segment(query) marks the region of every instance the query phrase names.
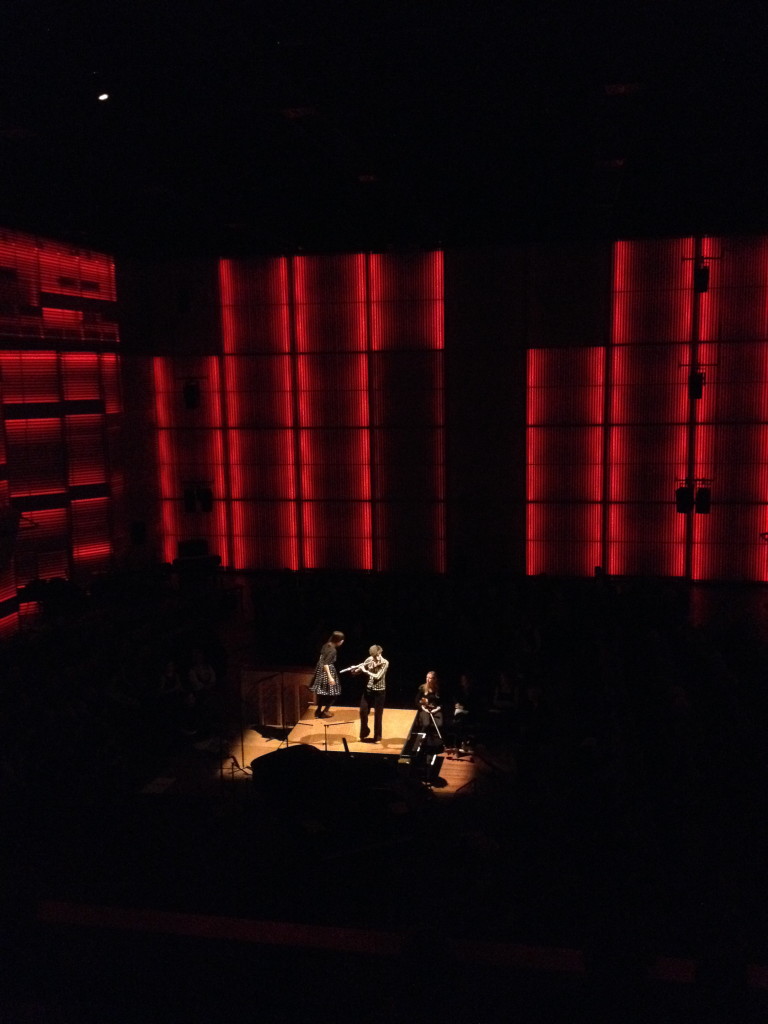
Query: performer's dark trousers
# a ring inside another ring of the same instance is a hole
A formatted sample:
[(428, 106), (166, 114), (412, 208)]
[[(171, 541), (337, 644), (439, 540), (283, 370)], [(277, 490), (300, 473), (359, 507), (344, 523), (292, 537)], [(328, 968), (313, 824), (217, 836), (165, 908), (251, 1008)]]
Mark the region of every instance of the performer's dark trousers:
[(385, 690), (376, 691), (366, 688), (363, 692), (360, 703), (360, 738), (365, 739), (369, 734), (368, 717), (370, 709), (374, 709), (374, 740), (380, 740), (382, 735), (382, 723), (385, 700)]

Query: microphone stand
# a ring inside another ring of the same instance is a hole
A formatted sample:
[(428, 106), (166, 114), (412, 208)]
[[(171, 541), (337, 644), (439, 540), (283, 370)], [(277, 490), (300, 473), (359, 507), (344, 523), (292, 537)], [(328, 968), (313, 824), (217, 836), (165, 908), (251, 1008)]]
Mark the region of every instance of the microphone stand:
[(325, 731), (324, 736), (324, 749), (327, 754), (328, 750), (328, 729), (333, 726), (351, 724), (352, 720), (348, 720), (346, 721), (336, 722), (336, 721), (327, 723), (323, 722), (322, 724)]

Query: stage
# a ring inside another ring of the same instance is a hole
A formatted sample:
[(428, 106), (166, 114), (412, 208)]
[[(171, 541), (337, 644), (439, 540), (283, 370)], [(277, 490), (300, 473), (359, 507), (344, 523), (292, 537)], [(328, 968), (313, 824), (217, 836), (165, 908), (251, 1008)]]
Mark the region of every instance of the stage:
[[(383, 772), (385, 764), (403, 766), (413, 761), (413, 745), (418, 742), (418, 731), (415, 727), (416, 713), (413, 709), (385, 708), (382, 721), (382, 739), (381, 743), (359, 742), (359, 708), (346, 706), (332, 707), (332, 719), (314, 719), (314, 705), (309, 705), (300, 719), (290, 730), (271, 730), (257, 725), (245, 725), (229, 738), (215, 736), (194, 744), (189, 757), (175, 759), (163, 773), (143, 786), (141, 792), (147, 794), (183, 794), (215, 792), (222, 782), (249, 782), (257, 764), (261, 767), (263, 757), (274, 767), (276, 754), (280, 764), (306, 764), (307, 758), (300, 755), (327, 754), (329, 761), (343, 761), (376, 771), (376, 764)], [(435, 782), (438, 795), (450, 795), (463, 789), (475, 777), (477, 767), (472, 756), (460, 756), (454, 759), (445, 758), (440, 751), (437, 755)], [(405, 750), (409, 735), (413, 738), (409, 750)], [(374, 723), (369, 716), (369, 728)]]
[[(335, 706), (331, 708), (332, 718), (314, 719), (314, 705), (309, 705), (301, 719), (287, 735), (287, 745), (306, 744), (327, 752), (351, 752), (357, 754), (400, 755), (414, 723), (416, 713), (411, 709), (385, 708), (383, 712), (381, 741), (377, 743), (359, 740), (360, 724), (359, 709), (355, 707)], [(370, 713), (368, 726), (372, 731), (374, 714)]]

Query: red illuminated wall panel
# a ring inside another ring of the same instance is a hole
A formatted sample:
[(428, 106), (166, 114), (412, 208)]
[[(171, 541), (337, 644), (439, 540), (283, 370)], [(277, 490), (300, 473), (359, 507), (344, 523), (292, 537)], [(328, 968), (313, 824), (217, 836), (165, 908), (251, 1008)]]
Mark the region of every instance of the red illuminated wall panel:
[(528, 354), (527, 453), (527, 570), (529, 574), (544, 573), (590, 575), (602, 559), (602, 501), (604, 481), (603, 450), (603, 422), (605, 411), (605, 350), (601, 348), (530, 350)]
[(768, 529), (768, 340), (761, 343), (706, 345), (709, 364), (701, 411), (696, 430), (695, 476), (711, 480), (712, 508), (710, 515), (694, 516), (692, 524), (692, 576), (699, 579), (743, 579), (766, 580), (766, 544), (759, 536)]
[[(211, 438), (219, 432), (230, 565), (243, 568), (419, 568), (443, 572), (445, 541), (443, 350), (443, 254), (423, 253), (409, 257), (357, 254), (327, 257), (311, 256), (251, 261), (222, 260), (218, 267), (221, 304), (220, 410), (215, 421), (199, 408), (180, 415), (178, 397), (183, 376), (203, 373), (176, 360), (154, 360), (161, 493), (167, 558), (190, 525), (181, 511), (181, 484), (195, 466), (212, 466)], [(205, 394), (213, 409), (216, 396)]]
[[(7, 459), (7, 501), (23, 516), (12, 559), (15, 585), (19, 589), (35, 577), (77, 576), (109, 567), (113, 553), (113, 504), (121, 473), (112, 457), (120, 430), (119, 360), (114, 348), (118, 340), (115, 306), (114, 263), (110, 257), (22, 234), (0, 230), (0, 382), (2, 386), (3, 438)], [(83, 502), (90, 502), (87, 528), (82, 518)]]
[(695, 520), (695, 541), (693, 551), (692, 578), (697, 579), (747, 580), (768, 581), (768, 545), (759, 538), (768, 526), (765, 501), (759, 505), (740, 505), (733, 503), (722, 506), (713, 505), (712, 514), (697, 516)]
[(160, 477), (161, 513), (165, 559), (171, 561), (178, 556), (180, 543), (192, 540), (207, 540), (210, 553), (219, 555), (224, 565), (230, 564), (229, 546), (228, 495), (224, 429), (222, 417), (222, 383), (218, 356), (172, 360), (160, 358), (154, 359), (155, 406), (158, 435), (158, 464)]
[(43, 338), (77, 344), (83, 342), (112, 345), (118, 341), (117, 321), (114, 310), (116, 298), (114, 264), (110, 256), (15, 232), (0, 231), (0, 334), (15, 338)]
[(62, 395), (65, 401), (84, 400), (99, 400), (103, 398), (103, 388), (100, 359), (107, 358), (95, 353), (62, 353), (60, 360), (61, 385)]
[(0, 523), (2, 523), (2, 538), (0, 542), (0, 639), (4, 639), (16, 632), (19, 620), (16, 580), (13, 557), (18, 526), (18, 515), (10, 505), (10, 494), (2, 412), (2, 382), (0, 379)]
[(369, 346), (367, 260), (363, 254), (331, 257), (293, 257), (292, 262), (296, 427), (298, 431), (301, 557), (303, 567), (373, 568), (370, 465)]
[[(588, 572), (592, 560), (612, 574), (654, 574), (705, 579), (767, 579), (767, 546), (760, 536), (768, 527), (768, 240), (704, 238), (617, 243), (614, 249), (613, 306), (610, 344), (605, 351), (604, 420), (585, 433), (581, 389), (594, 383), (594, 371), (587, 365), (588, 357), (558, 350), (529, 352), (528, 447), (528, 531), (529, 571)], [(687, 481), (695, 489), (711, 487), (711, 512), (680, 513), (675, 506), (675, 488)], [(581, 510), (573, 509), (573, 521), (562, 511), (564, 501), (584, 502), (590, 492), (601, 505), (600, 526), (587, 538)], [(590, 478), (586, 451), (602, 451), (602, 468)], [(602, 495), (595, 481), (599, 474), (604, 482)]]
[(372, 492), (374, 563), (377, 569), (389, 570), (420, 569), (445, 572), (445, 522), (444, 265), (442, 253), (423, 253), (404, 257), (372, 254), (368, 262), (370, 349), (370, 389), (373, 465)]
[(50, 419), (16, 420), (7, 419), (5, 425), (9, 471), (11, 475), (11, 498), (39, 495), (61, 494), (63, 503), (66, 486), (66, 454), (61, 420), (57, 418)]
[(685, 571), (685, 522), (676, 518), (674, 496), (677, 483), (688, 475), (689, 419), (688, 377), (691, 370), (691, 332), (693, 325), (693, 276), (694, 239), (618, 242), (614, 247), (612, 343), (608, 353), (608, 416), (606, 426), (606, 449), (607, 495), (604, 566), (611, 574), (637, 574), (682, 575)]
[(395, 256), (372, 254), (369, 258), (369, 284), (371, 331), (371, 346), (373, 350), (429, 349), (440, 350), (444, 348), (444, 268), (442, 252), (406, 256)]
[(222, 338), (225, 390), (223, 397), (229, 472), (229, 505), (232, 533), (232, 560), (234, 567), (299, 568), (296, 444), (294, 429), (296, 418), (290, 266), (286, 258), (256, 261), (220, 261), (219, 268)]
[(71, 536), (68, 510), (64, 508), (24, 511), (14, 555), (14, 560), (18, 588), (22, 587), (35, 578), (45, 579), (69, 576), (71, 571)]
[(685, 542), (684, 525), (669, 514), (677, 483), (687, 476), (688, 427), (689, 403), (688, 397), (689, 349), (686, 345), (629, 345), (613, 346), (608, 353), (609, 414), (606, 426), (607, 492), (605, 569), (612, 574), (637, 574), (682, 575), (684, 571), (683, 546)]
[(71, 487), (104, 483), (107, 477), (106, 454), (104, 439), (104, 424), (102, 415), (77, 415), (65, 417), (65, 436), (67, 472), (67, 484)]
[(112, 414), (119, 414), (122, 409), (122, 403), (120, 381), (120, 370), (118, 356), (113, 353), (102, 353), (99, 357), (101, 387), (105, 406), (105, 412), (108, 416)]
[(768, 416), (766, 412), (768, 376), (768, 240), (704, 238), (701, 244), (701, 262), (709, 268), (708, 290), (699, 297), (700, 308), (695, 358), (704, 376), (703, 396), (693, 403), (693, 472), (696, 478), (711, 480), (712, 513), (691, 517), (691, 576), (698, 579), (766, 579), (766, 546), (759, 536), (767, 528), (768, 478), (765, 461), (765, 445), (768, 438)]
[(706, 238), (702, 240), (703, 261), (709, 269), (709, 290), (701, 296), (703, 310), (702, 339), (727, 342), (747, 343), (768, 339), (768, 304), (766, 300), (766, 288), (768, 281), (768, 240), (764, 237), (746, 238)]
[(59, 400), (61, 392), (60, 361), (57, 352), (47, 352), (3, 351), (0, 355), (2, 362), (3, 398), (4, 405), (43, 402), (55, 402)]
[(638, 343), (689, 342), (691, 326), (691, 263), (694, 253), (694, 240), (686, 239), (617, 242), (614, 247), (614, 267), (612, 341), (616, 345)]
[(572, 504), (560, 503), (548, 507), (542, 504), (530, 503), (528, 507), (527, 529), (528, 533), (528, 574), (545, 573), (559, 575), (592, 575), (601, 553), (601, 509), (598, 503)]
[(76, 566), (93, 571), (104, 571), (109, 567), (112, 548), (110, 536), (109, 505), (109, 498), (98, 498), (94, 499), (76, 500), (71, 503), (71, 524), (73, 555)]

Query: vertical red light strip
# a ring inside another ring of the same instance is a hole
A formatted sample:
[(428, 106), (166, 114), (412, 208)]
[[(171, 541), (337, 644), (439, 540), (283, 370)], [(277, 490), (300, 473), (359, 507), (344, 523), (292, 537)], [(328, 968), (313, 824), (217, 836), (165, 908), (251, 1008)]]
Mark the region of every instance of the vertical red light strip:
[(308, 346), (307, 304), (309, 300), (308, 294), (307, 271), (307, 257), (292, 257), (292, 271), (294, 298), (293, 308), (294, 320), (294, 334), (296, 341), (296, 348), (299, 353), (307, 353)]
[(241, 410), (237, 350), (237, 332), (234, 275), (232, 261), (223, 259), (218, 263), (223, 362), (225, 386), (220, 398), (221, 410), (227, 424), (224, 448), (226, 456), (225, 478), (229, 481), (229, 493), (225, 498), (231, 524), (230, 545), (232, 568), (241, 569), (248, 567), (247, 553), (244, 547), (245, 534), (242, 469), (243, 461), (242, 447)]
[(356, 323), (357, 335), (355, 348), (360, 352), (358, 374), (358, 397), (359, 407), (357, 421), (360, 427), (360, 445), (361, 449), (360, 476), (362, 508), (361, 569), (370, 570), (374, 568), (374, 553), (372, 498), (372, 442), (370, 409), (371, 403), (370, 348), (369, 326), (370, 318), (369, 311), (370, 299), (367, 286), (367, 261), (365, 255), (357, 254), (354, 258), (354, 273), (355, 301), (357, 312)]
[[(692, 237), (679, 240), (683, 270), (682, 287), (679, 302), (680, 318), (682, 325), (681, 338), (687, 342), (687, 354), (680, 388), (688, 392), (687, 374), (696, 369), (698, 357), (698, 339), (701, 329), (701, 306), (699, 305), (699, 323), (694, 322), (696, 311), (694, 306), (695, 298), (692, 286), (694, 261), (696, 256), (697, 240)], [(687, 571), (693, 573), (693, 560), (696, 556), (694, 537), (695, 524), (691, 523), (692, 516), (674, 512), (675, 519), (674, 534), (677, 543), (674, 555), (675, 575), (685, 576)], [(681, 470), (678, 476), (679, 482), (688, 477), (691, 468), (695, 466), (698, 433), (691, 417), (696, 415), (689, 400), (686, 412), (686, 425), (681, 426), (678, 435), (677, 446), (681, 453)], [(692, 559), (689, 564), (689, 551)]]
[(154, 387), (155, 411), (157, 428), (159, 485), (160, 493), (163, 555), (166, 562), (172, 562), (176, 554), (176, 548), (179, 536), (179, 529), (176, 504), (174, 500), (175, 459), (173, 448), (173, 425), (170, 410), (169, 396), (171, 392), (171, 384), (169, 368), (165, 359), (161, 357), (156, 357), (152, 360)]
[(230, 535), (227, 512), (231, 504), (226, 469), (224, 426), (222, 403), (221, 375), (218, 356), (210, 356), (207, 360), (207, 371), (210, 382), (213, 411), (213, 420), (210, 433), (209, 463), (212, 467), (214, 488), (214, 535), (219, 544), (222, 563), (226, 566), (231, 566), (231, 554)]
[[(224, 378), (221, 407), (223, 431), (224, 481), (231, 495), (225, 505), (233, 564), (237, 567), (279, 566), (295, 570), (300, 566), (297, 514), (296, 447), (295, 440), (296, 414), (289, 396), (293, 396), (290, 281), (288, 259), (279, 258), (254, 271), (239, 270), (230, 260), (219, 262)], [(275, 418), (254, 424), (242, 401), (247, 391), (254, 395), (254, 389), (268, 388), (275, 401)], [(250, 313), (262, 352), (255, 361), (239, 351), (247, 334)], [(236, 274), (254, 273), (261, 276), (237, 284)], [(251, 462), (249, 450), (261, 452), (265, 462)], [(303, 344), (305, 319), (303, 308), (299, 316)], [(247, 308), (254, 292), (258, 297), (252, 311)], [(257, 372), (265, 376), (256, 380), (246, 376)], [(247, 287), (240, 300), (237, 289)], [(303, 274), (299, 287), (304, 290)]]
[(432, 286), (432, 314), (431, 331), (433, 348), (441, 352), (437, 366), (437, 377), (435, 384), (438, 391), (437, 416), (437, 449), (435, 453), (435, 462), (437, 469), (435, 477), (436, 490), (437, 534), (438, 542), (435, 552), (437, 571), (444, 574), (447, 567), (446, 540), (446, 490), (445, 467), (446, 452), (445, 441), (445, 396), (443, 374), (444, 363), (442, 355), (445, 345), (444, 282), (444, 255), (442, 251), (437, 251), (432, 254), (431, 280)]
[(700, 304), (699, 319), (700, 328), (699, 335), (699, 341), (717, 341), (719, 337), (719, 325), (721, 309), (721, 285), (722, 269), (720, 264), (721, 254), (721, 239), (706, 237), (701, 240), (702, 261), (709, 271), (709, 278), (707, 291), (701, 293), (699, 299)]
[[(11, 556), (0, 568), (0, 602), (4, 607), (5, 614), (0, 617), (0, 638), (4, 639), (9, 637), (17, 631), (19, 624), (16, 577), (14, 560)], [(0, 508), (10, 510), (10, 489), (8, 477), (5, 435), (2, 411), (3, 400), (1, 362), (0, 365)]]
[[(369, 350), (377, 376), (373, 384), (377, 390), (383, 386), (378, 378), (381, 371), (382, 357), (376, 355), (382, 348), (381, 304), (382, 300), (382, 275), (381, 258), (380, 254), (370, 253), (367, 265), (368, 279)], [(387, 569), (390, 549), (387, 533), (387, 505), (381, 500), (381, 495), (377, 494), (375, 526), (375, 565), (378, 570)], [(386, 435), (386, 420), (381, 401), (377, 399), (375, 407), (376, 411), (376, 431), (375, 435), (377, 450), (381, 452), (386, 448), (383, 441)], [(377, 479), (380, 479), (383, 467), (376, 465)], [(383, 456), (379, 454), (378, 459), (383, 461)]]
[(244, 491), (242, 442), (244, 432), (242, 425), (240, 366), (239, 356), (223, 356), (225, 385), (222, 398), (227, 425), (226, 434), (226, 475), (229, 481), (229, 512), (232, 525), (231, 534), (232, 567), (236, 569), (244, 569), (249, 567), (251, 551), (247, 541), (248, 534), (245, 513), (246, 505)]
[(617, 551), (613, 542), (617, 535), (617, 517), (615, 468), (617, 464), (617, 437), (612, 427), (616, 420), (615, 400), (613, 383), (617, 376), (617, 358), (620, 350), (616, 347), (627, 343), (631, 335), (631, 242), (619, 241), (613, 246), (613, 308), (610, 349), (606, 354), (607, 390), (606, 403), (609, 411), (603, 419), (604, 440), (603, 445), (603, 474), (604, 484), (602, 497), (603, 505), (601, 545), (602, 549), (602, 564), (609, 575), (620, 573), (623, 567), (617, 556)]
[[(307, 568), (333, 567), (346, 561), (349, 567), (370, 569), (373, 565), (373, 544), (368, 334), (365, 256), (332, 257), (322, 263), (319, 258), (295, 257), (292, 263), (293, 272), (296, 403), (295, 407), (299, 440), (298, 447), (302, 534), (301, 539), (302, 561)], [(328, 473), (343, 451), (348, 470), (343, 489), (344, 497), (336, 496), (328, 485)]]
[(593, 348), (590, 378), (592, 382), (590, 420), (594, 427), (589, 445), (590, 458), (592, 463), (588, 492), (595, 505), (594, 513), (594, 527), (593, 566), (599, 566), (608, 572), (608, 547), (606, 543), (606, 521), (604, 512), (608, 498), (606, 492), (605, 439), (607, 426), (606, 421), (609, 363), (610, 354), (607, 346)]
[[(294, 415), (295, 403), (291, 402), (290, 424), (281, 431), (280, 441), (283, 463), (286, 467), (285, 492), (281, 497), (286, 500), (287, 535), (284, 541), (283, 557), (286, 565), (293, 570), (298, 570), (301, 564), (298, 509), (297, 504), (299, 493), (297, 474), (295, 434), (299, 427)], [(279, 357), (282, 370), (282, 386), (284, 394), (292, 396), (294, 384), (291, 366), (291, 303), (288, 260), (283, 256), (277, 262), (277, 291), (275, 298), (279, 310), (278, 325), (279, 347), (284, 356)]]
[[(762, 437), (761, 451), (768, 452), (768, 366), (768, 238), (761, 238), (758, 260), (757, 278), (759, 282), (761, 303), (759, 322), (756, 333), (760, 335), (762, 371), (759, 376), (762, 387), (763, 395), (760, 433)], [(758, 535), (768, 530), (768, 459), (756, 468), (756, 491), (760, 498), (761, 506), (758, 511)], [(768, 583), (768, 542), (762, 542), (756, 557), (756, 579)]]
[[(686, 346), (692, 328), (691, 273), (694, 239), (684, 239), (661, 243), (617, 243), (614, 247), (614, 295), (612, 335), (608, 374), (609, 387), (606, 456), (607, 501), (610, 505), (606, 517), (606, 568), (612, 574), (651, 572), (667, 575), (682, 575), (685, 563), (685, 522), (674, 518), (675, 459), (684, 456), (676, 474), (686, 476), (687, 411), (677, 412), (676, 393), (684, 404), (688, 370), (679, 366), (690, 361)], [(638, 483), (638, 444), (646, 444), (655, 430), (661, 470), (670, 474), (665, 497), (651, 497)], [(637, 388), (646, 388), (647, 396), (639, 403)], [(669, 341), (682, 343), (679, 356)], [(665, 345), (667, 353), (655, 346)]]
[[(696, 360), (705, 380), (701, 398), (692, 403), (693, 435), (693, 476), (698, 481), (713, 478), (716, 458), (717, 414), (716, 404), (719, 325), (721, 308), (721, 272), (719, 239), (701, 238), (701, 262), (709, 271), (708, 289), (693, 298), (699, 303), (698, 324), (698, 338), (693, 339), (691, 358)], [(691, 577), (695, 580), (707, 579), (716, 573), (716, 551), (711, 538), (712, 521), (709, 515), (691, 515)]]
[(291, 261), (293, 288), (293, 333), (296, 351), (294, 356), (295, 372), (297, 421), (294, 426), (299, 438), (298, 450), (299, 456), (298, 475), (301, 500), (299, 519), (301, 524), (300, 549), (300, 564), (306, 568), (318, 568), (316, 539), (318, 531), (314, 513), (312, 478), (312, 447), (308, 433), (309, 421), (308, 388), (309, 384), (305, 354), (308, 350), (306, 257), (293, 257)]
[(120, 367), (118, 357), (115, 353), (105, 353), (100, 355), (100, 382), (105, 404), (105, 411), (107, 415), (121, 412), (121, 407)]
[(378, 254), (371, 254), (368, 262), (369, 276), (368, 300), (370, 312), (370, 333), (369, 346), (371, 351), (375, 352), (380, 351), (383, 346), (381, 315), (381, 304), (383, 299), (382, 290), (382, 257)]
[(526, 424), (526, 571), (528, 575), (537, 575), (542, 571), (538, 544), (540, 517), (540, 506), (534, 503), (536, 492), (536, 477), (539, 471), (539, 462), (537, 446), (537, 436), (534, 426), (540, 423), (542, 418), (540, 381), (541, 369), (541, 351), (530, 348), (527, 353)]
[[(376, 432), (371, 434), (371, 471), (377, 470), (377, 479), (379, 467), (374, 465), (373, 444), (375, 439), (378, 449), (383, 446), (379, 443), (385, 434), (380, 402), (375, 402), (374, 390), (381, 386), (374, 374), (374, 368), (380, 373), (381, 359), (375, 355), (382, 347), (381, 303), (382, 295), (382, 281), (381, 256), (371, 252), (366, 260), (367, 282), (368, 353), (371, 408), (377, 410), (376, 419), (371, 423)], [(381, 570), (387, 568), (388, 544), (385, 525), (386, 521), (385, 505), (376, 491), (372, 489), (372, 495), (376, 505), (371, 506), (374, 514), (371, 533), (374, 541), (374, 568)]]
[(305, 568), (318, 568), (316, 547), (317, 527), (314, 514), (314, 506), (311, 500), (313, 493), (311, 472), (312, 464), (312, 447), (308, 432), (309, 422), (309, 381), (306, 354), (308, 347), (306, 257), (294, 256), (291, 261), (293, 285), (293, 334), (296, 345), (296, 352), (294, 356), (296, 391), (296, 403), (297, 421), (294, 426), (299, 438), (298, 451), (299, 456), (298, 475), (301, 504), (298, 520), (301, 524), (300, 551), (300, 564)]
[(234, 316), (235, 299), (234, 294), (233, 268), (231, 261), (222, 259), (218, 264), (219, 274), (220, 304), (221, 312), (222, 342), (223, 352), (227, 355), (232, 355), (236, 350), (236, 326)]
[[(606, 354), (608, 385), (606, 403), (608, 410), (604, 426), (604, 457), (603, 532), (602, 542), (604, 567), (609, 575), (619, 575), (625, 572), (624, 550), (619, 543), (623, 535), (623, 524), (618, 503), (622, 494), (624, 481), (620, 479), (622, 462), (621, 437), (615, 425), (623, 420), (622, 413), (617, 407), (617, 394), (616, 381), (622, 379), (623, 361), (626, 357), (626, 350), (613, 343)], [(628, 336), (629, 305), (627, 273), (629, 264), (627, 243), (620, 243), (625, 250), (622, 258), (621, 274), (624, 280), (623, 306), (617, 326), (619, 335), (624, 338)]]
[(626, 343), (630, 334), (630, 318), (629, 303), (631, 256), (630, 242), (620, 241), (614, 244), (613, 273), (613, 313), (611, 339), (614, 346)]

